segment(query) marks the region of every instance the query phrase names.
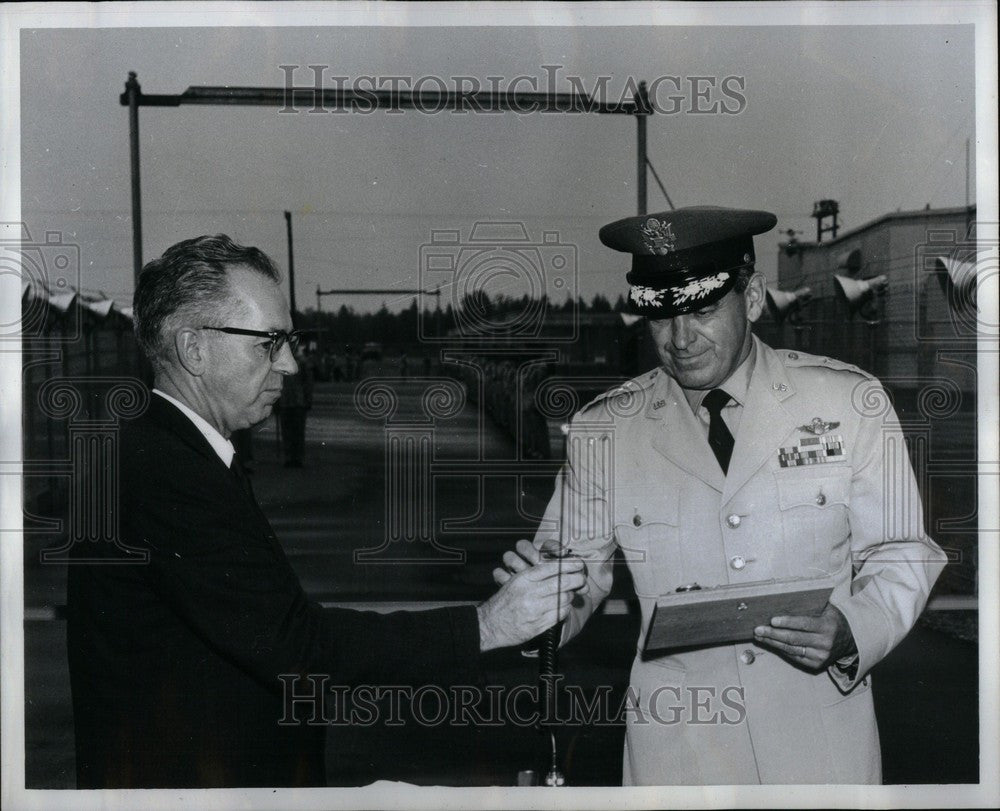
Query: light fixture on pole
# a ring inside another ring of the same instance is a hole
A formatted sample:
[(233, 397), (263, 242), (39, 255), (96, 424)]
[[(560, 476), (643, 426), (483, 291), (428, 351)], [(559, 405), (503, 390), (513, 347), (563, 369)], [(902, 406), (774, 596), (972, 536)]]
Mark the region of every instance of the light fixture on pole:
[(793, 291), (785, 291), (768, 286), (766, 290), (766, 302), (768, 310), (775, 322), (782, 324), (787, 316), (790, 322), (796, 325), (800, 320), (800, 311), (803, 305), (812, 298), (812, 291), (810, 287), (803, 287)]
[(886, 275), (879, 275), (866, 279), (855, 279), (837, 274), (834, 277), (834, 287), (840, 300), (846, 305), (850, 319), (856, 313), (860, 314), (866, 321), (873, 322), (878, 321), (878, 312), (872, 312), (875, 296), (884, 294), (888, 285), (888, 279)]

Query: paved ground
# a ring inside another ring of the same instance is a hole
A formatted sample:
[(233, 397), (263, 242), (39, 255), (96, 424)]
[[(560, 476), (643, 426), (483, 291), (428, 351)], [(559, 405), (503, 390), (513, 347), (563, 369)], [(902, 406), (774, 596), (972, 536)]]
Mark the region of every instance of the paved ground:
[[(433, 430), (423, 418), (421, 390), (414, 382), (402, 388), (388, 428), (401, 448), (410, 448), (404, 476), (386, 479), (387, 433), (384, 420), (360, 415), (349, 384), (323, 384), (310, 418), (305, 468), (286, 470), (281, 465), (272, 423), (256, 437), (255, 488), (309, 594), (326, 601), (481, 600), (491, 592), (489, 573), (502, 551), (529, 532), (551, 489), (551, 468), (514, 460), (513, 446), (490, 426), (479, 427), (474, 411), (468, 407)], [(978, 768), (977, 645), (920, 625), (873, 674), (882, 739), (887, 783), (975, 782)], [(530, 726), (426, 726), (407, 722), (402, 726), (336, 726), (331, 729), (327, 766), (333, 784), (363, 784), (376, 779), (459, 785), (514, 785), (519, 769), (545, 770), (547, 738)], [(26, 548), (26, 665), (27, 785), (38, 788), (73, 788), (72, 719), (65, 662), (65, 626), (57, 610), (65, 601), (65, 573), (59, 566), (37, 564), (39, 549), (54, 545), (54, 540), (35, 536)], [(587, 692), (606, 685), (612, 708), (620, 701), (635, 640), (635, 615), (596, 616), (582, 635), (562, 652), (561, 671)], [(577, 785), (616, 785), (620, 779), (621, 725), (569, 726), (558, 730), (561, 758), (568, 782)], [(515, 652), (498, 653), (489, 658), (486, 682), (509, 686), (534, 683), (538, 663)], [(387, 487), (429, 506), (408, 514), (386, 505)], [(627, 578), (619, 576), (613, 596), (628, 598)], [(355, 554), (368, 549), (376, 562), (359, 563)], [(463, 560), (442, 560), (456, 550)], [(421, 462), (420, 448), (435, 450)], [(421, 525), (420, 516), (432, 516), (433, 523)], [(445, 550), (427, 542), (433, 536)]]

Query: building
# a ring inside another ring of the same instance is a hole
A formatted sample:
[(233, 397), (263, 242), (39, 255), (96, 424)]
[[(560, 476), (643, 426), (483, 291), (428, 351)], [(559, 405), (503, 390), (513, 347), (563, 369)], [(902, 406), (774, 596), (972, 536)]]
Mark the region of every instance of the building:
[(938, 591), (974, 594), (978, 503), (976, 443), (977, 361), (976, 268), (975, 207), (892, 212), (825, 242), (807, 243), (791, 239), (779, 247), (777, 286), (769, 288), (768, 312), (755, 329), (772, 345), (832, 356), (855, 364), (881, 378), (901, 419), (925, 503), (928, 532), (949, 552), (952, 564), (943, 577)]

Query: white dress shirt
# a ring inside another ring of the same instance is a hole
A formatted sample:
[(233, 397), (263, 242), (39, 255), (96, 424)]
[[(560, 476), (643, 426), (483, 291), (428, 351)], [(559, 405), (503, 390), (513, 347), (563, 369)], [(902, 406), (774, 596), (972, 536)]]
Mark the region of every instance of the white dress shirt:
[(160, 396), (174, 405), (186, 415), (205, 438), (223, 462), (227, 468), (231, 465), (235, 450), (230, 440), (223, 437), (212, 425), (186, 405), (175, 398), (154, 387), (153, 393)]

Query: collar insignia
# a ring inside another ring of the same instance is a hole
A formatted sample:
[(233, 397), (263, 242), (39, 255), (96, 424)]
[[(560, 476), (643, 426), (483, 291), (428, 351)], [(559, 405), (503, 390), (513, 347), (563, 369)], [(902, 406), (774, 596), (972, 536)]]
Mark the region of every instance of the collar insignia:
[(838, 422), (827, 422), (818, 417), (812, 420), (811, 424), (799, 426), (798, 430), (810, 433), (817, 436), (821, 436), (829, 431), (837, 428), (841, 424)]

